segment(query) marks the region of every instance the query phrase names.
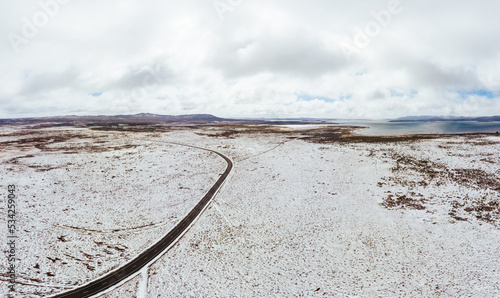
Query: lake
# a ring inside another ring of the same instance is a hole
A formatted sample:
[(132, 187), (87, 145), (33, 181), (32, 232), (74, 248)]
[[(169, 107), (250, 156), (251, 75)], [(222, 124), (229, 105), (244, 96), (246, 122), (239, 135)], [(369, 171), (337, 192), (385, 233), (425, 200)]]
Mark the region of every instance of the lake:
[(500, 122), (480, 122), (458, 121), (428, 122), (399, 122), (377, 121), (362, 121), (349, 120), (345, 121), (335, 121), (341, 125), (366, 126), (370, 128), (356, 131), (357, 134), (372, 136), (402, 135), (411, 134), (420, 134), (463, 133), (485, 132), (490, 133), (500, 132)]

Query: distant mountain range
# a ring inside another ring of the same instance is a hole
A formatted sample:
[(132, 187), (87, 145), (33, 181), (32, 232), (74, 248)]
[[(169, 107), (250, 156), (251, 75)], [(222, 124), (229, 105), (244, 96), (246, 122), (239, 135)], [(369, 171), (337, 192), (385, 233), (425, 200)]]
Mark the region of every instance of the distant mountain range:
[(20, 118), (4, 119), (0, 119), (0, 124), (19, 124), (42, 123), (46, 122), (55, 123), (121, 123), (126, 124), (130, 123), (143, 124), (150, 124), (173, 123), (179, 122), (186, 123), (186, 122), (193, 123), (203, 122), (204, 123), (208, 122), (229, 121), (232, 120), (220, 118), (209, 114), (203, 114), (181, 115), (176, 116), (172, 115), (162, 115), (147, 113), (139, 113), (141, 114), (127, 115), (119, 115), (109, 116), (105, 115), (91, 116), (77, 116), (73, 115), (67, 116), (41, 117)]
[(285, 124), (320, 124), (325, 122), (322, 120), (315, 120), (307, 118), (285, 119), (276, 120), (268, 119), (230, 119), (220, 118), (210, 114), (171, 115), (163, 115), (148, 113), (141, 113), (130, 115), (116, 115), (78, 116), (74, 115), (64, 116), (40, 117), (0, 119), (0, 124), (16, 124), (20, 125), (25, 124), (50, 124), (50, 126), (83, 125), (119, 125), (123, 124), (130, 125), (161, 125), (165, 124), (169, 125), (198, 124), (211, 124), (218, 123), (225, 124), (229, 123), (248, 124), (287, 125)]
[[(172, 124), (177, 123), (182, 124), (191, 123), (195, 124), (225, 122), (233, 122), (259, 124), (273, 124), (277, 125), (292, 124), (319, 124), (332, 121), (324, 119), (302, 118), (266, 119), (230, 119), (220, 118), (210, 114), (167, 115), (163, 115), (148, 113), (141, 113), (129, 115), (113, 115), (81, 116), (72, 115), (66, 116), (39, 117), (0, 119), (0, 124), (29, 124), (52, 123), (64, 125), (67, 124), (73, 125), (78, 124), (114, 124)], [(482, 117), (456, 117), (434, 116), (408, 116), (390, 120), (390, 122), (425, 122), (460, 121), (493, 122), (500, 121), (500, 116)]]
[(389, 122), (432, 122), (455, 121), (466, 121), (487, 122), (493, 122), (500, 121), (500, 116), (480, 117), (452, 117), (432, 116), (410, 116), (406, 117), (403, 117), (392, 120)]

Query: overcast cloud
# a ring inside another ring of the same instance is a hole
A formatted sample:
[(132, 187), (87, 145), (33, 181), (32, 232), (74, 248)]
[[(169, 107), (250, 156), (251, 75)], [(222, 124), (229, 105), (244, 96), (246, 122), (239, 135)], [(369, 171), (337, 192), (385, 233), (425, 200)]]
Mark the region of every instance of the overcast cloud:
[(389, 118), (411, 115), (455, 115), (472, 116), (500, 114), (500, 17), (500, 2), (493, 0), (422, 0), (378, 0), (348, 1), (326, 0), (189, 0), (185, 1), (145, 0), (49, 0), (25, 1), (5, 0), (0, 5), (0, 92), (0, 118), (76, 114), (123, 114), (147, 112), (165, 114), (209, 113), (224, 117), (300, 117), (357, 118)]

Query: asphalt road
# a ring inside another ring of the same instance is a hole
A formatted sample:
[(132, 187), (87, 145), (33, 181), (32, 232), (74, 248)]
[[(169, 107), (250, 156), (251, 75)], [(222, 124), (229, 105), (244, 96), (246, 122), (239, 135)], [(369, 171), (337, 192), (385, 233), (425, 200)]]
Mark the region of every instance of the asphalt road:
[(139, 271), (158, 256), (164, 253), (172, 244), (176, 242), (184, 232), (201, 213), (215, 195), (229, 174), (232, 169), (233, 165), (231, 160), (219, 152), (212, 150), (188, 145), (170, 142), (165, 143), (180, 145), (212, 152), (220, 156), (225, 159), (228, 165), (225, 171), (201, 200), (190, 212), (187, 216), (183, 219), (165, 236), (158, 242), (122, 267), (100, 278), (78, 288), (53, 296), (54, 297), (73, 297), (77, 298), (88, 297), (95, 295), (119, 283)]

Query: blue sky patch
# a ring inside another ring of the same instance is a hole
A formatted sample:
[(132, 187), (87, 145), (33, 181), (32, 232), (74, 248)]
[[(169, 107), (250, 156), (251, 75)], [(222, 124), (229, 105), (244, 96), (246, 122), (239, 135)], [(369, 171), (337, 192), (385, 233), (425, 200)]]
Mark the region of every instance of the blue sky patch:
[(319, 100), (326, 102), (329, 102), (342, 101), (346, 99), (349, 99), (353, 96), (351, 95), (344, 96), (334, 99), (328, 97), (311, 95), (309, 94), (298, 94), (298, 100), (305, 101), (311, 101), (316, 99)]
[(94, 92), (89, 94), (93, 97), (98, 97), (102, 95), (104, 93), (102, 92)]
[(457, 92), (462, 98), (466, 98), (473, 95), (483, 97), (489, 98), (493, 98), (499, 96), (500, 94), (500, 92), (495, 92), (479, 89), (477, 90), (468, 91), (464, 90), (458, 90)]

